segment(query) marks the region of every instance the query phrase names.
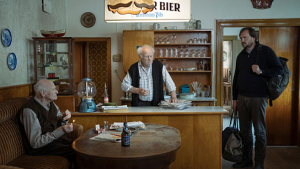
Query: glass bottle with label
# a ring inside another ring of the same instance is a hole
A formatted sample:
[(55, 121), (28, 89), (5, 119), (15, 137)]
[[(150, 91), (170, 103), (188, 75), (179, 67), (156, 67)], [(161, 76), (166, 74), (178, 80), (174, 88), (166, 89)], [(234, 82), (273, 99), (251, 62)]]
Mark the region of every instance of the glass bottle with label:
[(105, 88), (103, 96), (103, 103), (108, 103), (109, 101), (109, 95), (107, 93), (107, 87), (105, 83)]
[(121, 135), (121, 140), (122, 146), (130, 146), (130, 134), (128, 130), (128, 126), (127, 122), (124, 122), (123, 131)]

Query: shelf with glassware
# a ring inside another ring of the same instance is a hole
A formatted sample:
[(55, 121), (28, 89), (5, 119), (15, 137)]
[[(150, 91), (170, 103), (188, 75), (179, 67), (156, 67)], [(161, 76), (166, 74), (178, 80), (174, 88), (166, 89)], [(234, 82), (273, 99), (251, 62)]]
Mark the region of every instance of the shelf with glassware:
[(179, 93), (181, 93), (181, 86), (188, 84), (189, 86), (189, 93), (195, 92), (191, 84), (194, 82), (201, 84), (201, 90), (203, 91), (210, 90), (209, 95), (201, 96), (202, 97), (208, 97), (207, 99), (211, 98), (211, 94), (212, 74), (212, 55), (213, 57), (212, 48), (212, 30), (173, 30), (175, 31), (167, 30), (162, 30), (160, 31), (154, 31), (154, 41), (155, 55), (155, 59), (163, 63), (170, 74), (172, 78), (176, 85), (177, 91)]
[(34, 56), (35, 78), (36, 82), (41, 79), (48, 79), (54, 82), (57, 88), (59, 94), (65, 95), (66, 94), (72, 94), (75, 92), (74, 71), (73, 64), (74, 66), (73, 51), (73, 45), (74, 39), (69, 37), (51, 38), (33, 37), (34, 51)]

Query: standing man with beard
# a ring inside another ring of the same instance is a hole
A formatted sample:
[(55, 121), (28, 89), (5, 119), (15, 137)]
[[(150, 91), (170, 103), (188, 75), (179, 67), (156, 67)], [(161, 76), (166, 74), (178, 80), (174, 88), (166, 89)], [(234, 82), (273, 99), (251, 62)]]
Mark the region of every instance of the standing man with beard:
[(268, 102), (268, 90), (265, 81), (273, 77), (283, 73), (283, 68), (278, 58), (273, 50), (267, 46), (262, 46), (257, 63), (256, 64), (257, 54), (257, 50), (260, 45), (256, 37), (256, 33), (254, 29), (250, 27), (246, 27), (241, 30), (239, 35), (241, 40), (241, 43), (244, 48), (238, 56), (236, 62), (236, 67), (233, 84), (233, 110), (238, 112), (240, 123), (240, 128), (244, 145), (244, 156), (242, 162), (234, 164), (233, 168), (253, 167), (252, 153), (253, 149), (252, 126), (252, 122), (254, 127), (254, 132), (256, 140), (255, 143), (255, 165), (254, 169), (263, 169), (266, 152), (266, 121), (265, 123), (266, 110)]
[(171, 98), (170, 102), (178, 102), (176, 96), (176, 87), (171, 77), (167, 71), (165, 66), (161, 62), (157, 61), (153, 61), (154, 57), (154, 49), (149, 45), (145, 45), (138, 48), (137, 51), (140, 58), (140, 61), (133, 64), (129, 69), (121, 85), (122, 90), (126, 92), (132, 93), (132, 106), (156, 106), (164, 99), (163, 86), (164, 81), (166, 86), (171, 94)]

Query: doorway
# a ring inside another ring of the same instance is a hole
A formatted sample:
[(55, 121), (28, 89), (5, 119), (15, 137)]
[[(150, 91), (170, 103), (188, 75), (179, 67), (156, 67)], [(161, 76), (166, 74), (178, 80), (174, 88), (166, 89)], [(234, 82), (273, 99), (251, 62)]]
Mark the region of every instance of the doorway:
[[(96, 96), (93, 98), (96, 104), (103, 102), (102, 98), (104, 91), (104, 84), (111, 86), (111, 38), (74, 38), (75, 40), (75, 84), (77, 89), (79, 84), (83, 78), (89, 78), (95, 83), (97, 92)], [(111, 94), (111, 88), (108, 88), (107, 92), (110, 97), (110, 101), (112, 99)], [(81, 99), (77, 96), (76, 103), (76, 109), (78, 106)]]
[[(289, 97), (289, 99), (284, 99), (284, 97), (279, 101), (276, 100), (277, 104), (271, 108), (267, 108), (267, 118), (266, 116), (268, 145), (300, 145), (300, 125), (298, 122), (300, 118), (299, 111), (300, 107), (299, 106), (299, 65), (299, 58), (300, 54), (299, 50), (300, 44), (299, 45), (300, 19), (265, 19), (260, 20), (218, 20), (216, 25), (217, 43), (217, 50), (216, 67), (217, 71), (216, 90), (217, 106), (223, 106), (223, 83), (223, 77), (221, 76), (223, 73), (222, 57), (223, 51), (223, 32), (225, 27), (245, 27), (249, 26), (252, 27), (267, 28), (268, 31), (264, 31), (264, 33), (260, 34), (260, 40), (265, 39), (262, 43), (267, 45), (274, 49), (275, 53), (285, 54), (291, 57), (290, 62), (292, 69), (292, 76), (290, 80), (291, 85), (290, 88), (285, 90), (285, 97)], [(291, 46), (292, 52), (281, 52), (285, 50), (284, 46), (279, 45), (272, 47), (272, 43), (280, 44), (284, 43), (288, 46)], [(267, 32), (271, 30), (271, 34)], [(277, 40), (277, 43), (272, 41)]]

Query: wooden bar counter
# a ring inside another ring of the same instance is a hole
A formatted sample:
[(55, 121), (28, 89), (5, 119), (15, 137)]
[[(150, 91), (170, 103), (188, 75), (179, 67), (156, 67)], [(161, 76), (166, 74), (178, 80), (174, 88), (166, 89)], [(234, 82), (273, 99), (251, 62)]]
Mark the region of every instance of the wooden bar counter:
[(222, 132), (223, 114), (227, 114), (229, 111), (217, 106), (193, 106), (185, 110), (164, 109), (157, 107), (129, 107), (128, 111), (120, 112), (103, 113), (99, 112), (89, 113), (77, 113), (79, 112), (72, 113), (71, 121), (76, 120), (76, 123), (83, 125), (85, 131), (95, 127), (96, 124), (100, 124), (103, 128), (103, 121), (109, 121), (110, 124), (114, 122), (124, 122), (126, 115), (128, 121), (141, 121), (145, 123), (152, 123), (166, 125), (174, 127), (180, 131), (181, 139), (181, 147), (177, 153), (176, 161), (170, 165), (170, 169), (181, 169), (185, 168), (190, 169), (222, 169), (221, 159), (222, 155)]

